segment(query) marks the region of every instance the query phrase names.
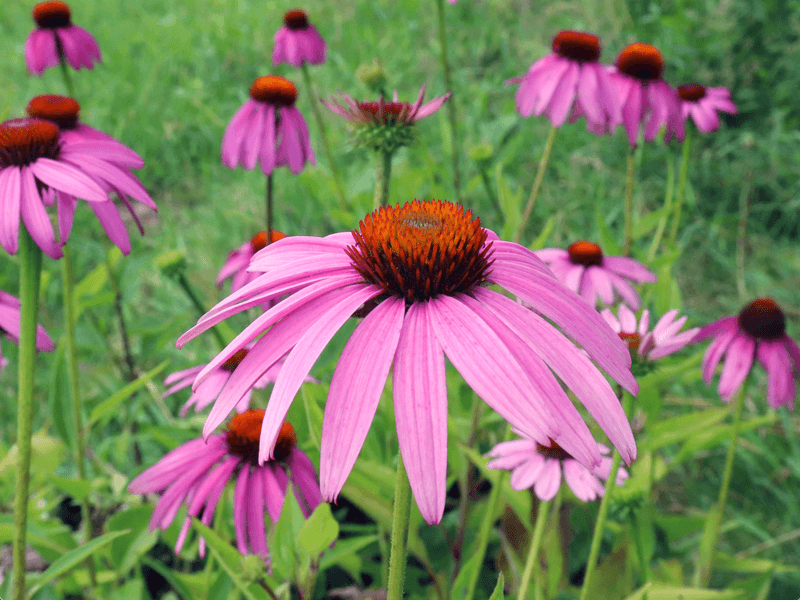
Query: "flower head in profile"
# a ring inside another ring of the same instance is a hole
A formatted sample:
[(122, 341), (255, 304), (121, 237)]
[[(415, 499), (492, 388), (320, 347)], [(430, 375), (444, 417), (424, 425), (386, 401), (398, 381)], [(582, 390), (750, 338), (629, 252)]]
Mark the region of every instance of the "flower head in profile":
[[(128, 486), (129, 494), (161, 494), (150, 521), (150, 530), (166, 529), (175, 518), (182, 504), (186, 504), (188, 512), (174, 549), (177, 554), (183, 546), (193, 517), (199, 517), (204, 525), (209, 526), (220, 498), (228, 482), (235, 481), (233, 512), (238, 551), (242, 554), (254, 554), (268, 559), (264, 512), (273, 523), (279, 518), (290, 481), (304, 515), (308, 517), (322, 501), (314, 467), (307, 455), (297, 448), (297, 436), (289, 422), (280, 425), (273, 459), (261, 465), (257, 461), (259, 432), (264, 414), (264, 410), (249, 410), (232, 418), (224, 432), (205, 439), (194, 439), (169, 452), (160, 461), (137, 476)], [(205, 556), (205, 542), (201, 537), (200, 554)]]
[(673, 136), (682, 141), (685, 135), (684, 121), (681, 117), (681, 108), (676, 90), (663, 80), (664, 59), (660, 51), (652, 45), (641, 43), (635, 43), (626, 47), (618, 56), (616, 63), (616, 71), (611, 74), (621, 105), (621, 118), (631, 146), (636, 146), (640, 128), (644, 124), (644, 139), (648, 142), (653, 141), (663, 125), (667, 127), (666, 142)]
[[(218, 287), (227, 279), (231, 279), (231, 292), (236, 291), (257, 277), (258, 273), (248, 272), (248, 267), (253, 256), (259, 251), (268, 245), (266, 231), (261, 231), (256, 234), (246, 243), (230, 252), (226, 261), (219, 273), (215, 282)], [(287, 236), (279, 231), (271, 231), (269, 244)]]
[(598, 134), (610, 133), (621, 119), (617, 94), (606, 68), (599, 61), (601, 49), (599, 36), (577, 31), (561, 31), (554, 37), (552, 45), (553, 52), (533, 63), (524, 77), (511, 79), (505, 83), (520, 83), (516, 96), (516, 109), (524, 117), (546, 114), (553, 127), (561, 127), (571, 113), (571, 122), (585, 115), (589, 131)]
[(274, 46), (272, 59), (273, 67), (283, 63), (288, 63), (296, 67), (301, 67), (304, 61), (313, 64), (323, 64), (326, 59), (326, 44), (316, 28), (308, 22), (307, 14), (302, 10), (295, 9), (287, 11), (284, 16), (284, 24), (274, 36)]
[(536, 256), (548, 264), (557, 279), (570, 289), (578, 293), (592, 306), (596, 305), (598, 296), (605, 305), (614, 304), (615, 292), (634, 310), (638, 309), (641, 303), (639, 295), (630, 283), (655, 282), (657, 277), (640, 263), (631, 258), (619, 256), (605, 256), (599, 245), (586, 241), (579, 241), (570, 245), (567, 250), (556, 248), (548, 248), (536, 251)]
[[(20, 326), (20, 301), (17, 297), (0, 290), (0, 335), (4, 336), (16, 344), (19, 344)], [(36, 350), (49, 352), (55, 349), (54, 343), (41, 325), (37, 325), (36, 346)], [(5, 367), (8, 361), (0, 355), (0, 370)]]
[(718, 129), (720, 125), (718, 111), (736, 115), (738, 111), (731, 98), (730, 90), (722, 87), (713, 87), (709, 88), (696, 84), (687, 84), (678, 87), (677, 91), (680, 101), (682, 112), (682, 118), (685, 122), (690, 116), (701, 133), (710, 133)]
[[(553, 499), (561, 485), (562, 476), (577, 498), (585, 502), (592, 501), (604, 495), (604, 485), (600, 481), (609, 479), (612, 461), (609, 448), (599, 443), (598, 448), (602, 456), (600, 463), (591, 469), (575, 459), (551, 439), (545, 445), (526, 438), (498, 443), (487, 455), (493, 459), (488, 463), (487, 468), (511, 471), (510, 481), (512, 488), (519, 491), (533, 487), (535, 495), (542, 501), (548, 501)], [(619, 467), (615, 481), (617, 485), (623, 485), (628, 476), (627, 470)]]
[(41, 75), (45, 69), (58, 65), (63, 57), (72, 68), (77, 70), (84, 67), (92, 70), (94, 62), (101, 62), (100, 49), (95, 39), (88, 31), (71, 23), (71, 11), (66, 3), (55, 0), (49, 0), (36, 5), (33, 10), (33, 18), (37, 26), (29, 35), (25, 43), (24, 53), (27, 67), (34, 75)]
[[(502, 241), (459, 205), (443, 201), (414, 201), (401, 206), (379, 208), (363, 219), (356, 230), (323, 237), (288, 237), (267, 246), (252, 258), (250, 269), (263, 274), (215, 306), (178, 340), (178, 347), (230, 316), (272, 299), (283, 298), (244, 329), (198, 376), (193, 387), (197, 389), (217, 367), (252, 340), (255, 344), (224, 386), (203, 428), (208, 437), (268, 368), (286, 354), (286, 359), (273, 389), (262, 425), (259, 460), (271, 457), (281, 424), (302, 382), (329, 341), (355, 313), (363, 317), (344, 348), (331, 381), (322, 428), (320, 473), (323, 497), (331, 502), (338, 496), (364, 443), (390, 370), (393, 374), (393, 396), (399, 446), (417, 504), (428, 523), (437, 523), (443, 515), (446, 491), (447, 449), (447, 402), (445, 355), (476, 393), (523, 434), (545, 445), (551, 438), (578, 460), (591, 467), (602, 459), (593, 436), (558, 380), (572, 390), (628, 462), (637, 455), (631, 428), (609, 383), (590, 358), (627, 389), (637, 391), (627, 347), (592, 308), (557, 281), (536, 255), (518, 244)], [(490, 286), (499, 285), (536, 308), (534, 313)]]
[[(80, 168), (98, 182), (107, 194), (115, 193), (129, 212), (142, 235), (144, 230), (131, 202), (131, 198), (156, 211), (156, 205), (136, 176), (129, 170), (144, 167), (144, 160), (129, 147), (112, 137), (79, 121), (80, 104), (72, 98), (56, 95), (43, 95), (32, 98), (27, 107), (27, 113), (31, 118), (45, 119), (58, 125), (60, 132), (59, 140), (65, 161)], [(108, 237), (126, 256), (131, 250), (130, 238), (119, 211), (113, 201), (89, 203)], [(68, 240), (77, 204), (76, 196), (59, 190), (56, 194), (56, 202), (59, 209), (59, 232), (62, 245)], [(73, 152), (83, 156), (78, 162), (73, 156)]]
[(670, 310), (660, 318), (651, 332), (649, 328), (649, 310), (644, 310), (638, 322), (634, 313), (627, 305), (621, 304), (618, 311), (618, 318), (608, 309), (601, 310), (601, 315), (628, 345), (632, 353), (636, 352), (640, 360), (654, 361), (679, 351), (693, 340), (694, 336), (698, 333), (699, 327), (680, 332), (687, 320), (686, 315), (677, 319), (678, 309)]
[(729, 401), (747, 377), (756, 358), (764, 366), (768, 376), (767, 400), (774, 409), (784, 405), (793, 410), (795, 397), (795, 379), (800, 373), (800, 347), (786, 334), (786, 322), (784, 313), (771, 298), (759, 298), (746, 305), (737, 316), (726, 317), (702, 327), (693, 341), (697, 342), (710, 338), (715, 338), (706, 351), (702, 363), (703, 377), (707, 384), (711, 382), (718, 364), (726, 356), (720, 377), (718, 391), (724, 401)]

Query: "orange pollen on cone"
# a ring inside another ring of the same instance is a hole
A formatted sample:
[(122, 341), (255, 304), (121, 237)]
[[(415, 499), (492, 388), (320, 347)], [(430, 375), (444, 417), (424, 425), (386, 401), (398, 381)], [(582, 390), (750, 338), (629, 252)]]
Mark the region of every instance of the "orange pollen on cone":
[[(226, 441), (230, 452), (239, 456), (253, 464), (258, 464), (258, 454), (261, 431), (265, 410), (261, 409), (251, 409), (233, 417), (225, 428)], [(285, 422), (282, 426), (278, 436), (273, 454), (275, 460), (284, 461), (296, 445), (297, 437), (290, 423)]]
[(626, 343), (630, 351), (638, 350), (641, 343), (641, 335), (637, 333), (630, 333), (620, 332), (619, 337)]
[[(267, 235), (266, 231), (261, 231), (252, 237), (250, 241), (251, 249), (254, 254), (267, 246)], [(270, 237), (269, 243), (273, 243), (288, 236), (278, 231), (272, 231)]]
[(759, 298), (744, 307), (738, 315), (738, 323), (740, 328), (754, 339), (761, 340), (776, 340), (785, 336), (786, 328), (785, 315), (774, 301), (769, 298)]
[(222, 369), (231, 372), (235, 370), (249, 352), (246, 348), (242, 348), (235, 353), (219, 367)]
[(254, 99), (262, 102), (279, 106), (291, 107), (295, 103), (297, 96), (297, 91), (295, 86), (291, 81), (279, 76), (270, 75), (260, 77), (254, 81), (251, 87), (250, 96)]
[(35, 6), (32, 12), (34, 20), (40, 28), (50, 28), (67, 27), (72, 23), (70, 19), (71, 13), (70, 8), (66, 3), (54, 0), (40, 3)]
[(305, 30), (308, 26), (307, 14), (303, 10), (297, 9), (286, 11), (284, 18), (284, 25), (291, 30)]
[(678, 96), (685, 101), (691, 101), (696, 102), (706, 96), (706, 89), (704, 86), (696, 84), (688, 84), (678, 87)]
[(599, 245), (586, 241), (579, 241), (572, 244), (568, 247), (569, 258), (572, 263), (587, 266), (599, 266), (602, 264), (603, 254)]
[(473, 218), (471, 210), (465, 211), (462, 206), (445, 201), (414, 201), (401, 206), (380, 208), (365, 217), (353, 233), (356, 243), (344, 250), (352, 260), (353, 267), (370, 283), (379, 285), (386, 293), (403, 298), (407, 304), (424, 301), (441, 294), (451, 295), (468, 292), (485, 281), (491, 270), (492, 243), (486, 243), (488, 232), (481, 227), (479, 218)]
[(31, 118), (9, 120), (0, 125), (0, 168), (11, 166), (25, 166), (41, 158), (57, 159), (60, 149), (59, 143), (60, 131), (56, 124), (46, 120)]
[(383, 110), (381, 110), (381, 102), (364, 102), (358, 104), (360, 109), (379, 120), (395, 122), (404, 121), (410, 112), (411, 106), (408, 102), (389, 102), (383, 104)]
[(548, 458), (562, 461), (568, 459), (572, 458), (572, 456), (564, 450), (551, 438), (549, 438), (550, 446), (545, 446), (537, 442), (537, 451), (541, 454)]
[(664, 66), (664, 60), (660, 51), (652, 45), (641, 43), (635, 43), (626, 47), (619, 55), (616, 62), (616, 66), (619, 71), (631, 77), (644, 81), (650, 81), (660, 79)]
[(553, 51), (566, 58), (579, 62), (596, 62), (599, 58), (601, 53), (600, 38), (592, 34), (576, 31), (562, 31), (555, 36), (552, 45)]
[(77, 101), (69, 97), (57, 95), (42, 95), (34, 98), (30, 101), (27, 107), (27, 112), (30, 117), (49, 120), (57, 124), (60, 129), (74, 129), (77, 125), (80, 106)]

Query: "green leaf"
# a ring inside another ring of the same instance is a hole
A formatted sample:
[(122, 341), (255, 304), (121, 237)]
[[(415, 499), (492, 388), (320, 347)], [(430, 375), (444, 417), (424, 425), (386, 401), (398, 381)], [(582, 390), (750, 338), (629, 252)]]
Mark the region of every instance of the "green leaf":
[(286, 578), (294, 580), (297, 571), (299, 558), (309, 558), (301, 556), (304, 551), (297, 542), (299, 534), (305, 524), (305, 520), (298, 502), (293, 494), (287, 493), (284, 502), (280, 517), (274, 528), (273, 537), (270, 544), (272, 565), (276, 572), (283, 573)]
[(48, 480), (59, 490), (71, 496), (77, 501), (82, 501), (86, 499), (92, 488), (91, 482), (83, 480), (61, 477), (52, 474)]
[(507, 185), (503, 176), (503, 164), (498, 162), (495, 166), (495, 177), (498, 194), (498, 199), (504, 218), (504, 225), (502, 230), (501, 239), (511, 239), (521, 223), (521, 201), (522, 191), (518, 190), (516, 194), (513, 194)]
[[(177, 594), (182, 598), (196, 598), (200, 596), (198, 586), (191, 586), (180, 576), (185, 574), (176, 571), (168, 567), (161, 562), (154, 560), (145, 554), (141, 559), (141, 563), (149, 567), (161, 575), (174, 589)], [(205, 575), (201, 575), (205, 580)]]
[(119, 405), (167, 367), (170, 361), (166, 360), (160, 364), (113, 394), (107, 399), (96, 406), (93, 410), (85, 427), (88, 430), (95, 423), (101, 419), (111, 416)]
[(742, 573), (793, 573), (800, 572), (800, 566), (788, 565), (765, 559), (743, 559), (719, 552), (715, 555), (714, 568), (729, 571), (734, 571)]
[[(728, 440), (732, 437), (735, 425), (731, 424), (730, 425), (718, 426), (707, 431), (699, 432), (685, 442), (674, 461), (676, 463), (692, 458), (697, 452), (718, 446), (723, 440)], [(773, 424), (777, 419), (777, 414), (773, 413), (747, 420), (740, 424), (740, 433), (750, 430)]]
[(621, 250), (613, 235), (606, 224), (604, 214), (598, 209), (596, 212), (596, 218), (599, 235), (600, 244), (604, 254), (611, 256), (621, 254)]
[(321, 572), (339, 562), (345, 557), (349, 555), (354, 555), (360, 550), (373, 543), (379, 540), (379, 535), (370, 535), (368, 536), (362, 536), (338, 540), (333, 548), (325, 552), (320, 560), (319, 567)]
[(669, 208), (671, 212), (671, 207), (662, 207), (649, 213), (634, 223), (632, 229), (633, 239), (636, 240), (647, 234), (656, 227), (660, 218), (665, 212), (667, 208)]
[(730, 411), (730, 407), (716, 407), (706, 410), (661, 420), (650, 427), (650, 436), (642, 444), (648, 452), (665, 446), (683, 441), (708, 430), (726, 417)]
[(28, 593), (29, 597), (48, 583), (57, 577), (65, 573), (111, 542), (116, 538), (130, 532), (130, 530), (111, 532), (90, 541), (67, 553), (52, 563), (36, 580), (33, 586), (29, 589)]
[(83, 279), (74, 286), (73, 293), (73, 299), (76, 321), (85, 307), (84, 298), (94, 296), (103, 290), (108, 280), (108, 264), (102, 263), (89, 272)]
[(504, 587), (504, 576), (501, 571), (498, 575), (497, 583), (492, 594), (489, 598), (489, 600), (504, 600), (504, 595), (503, 591)]
[(742, 597), (744, 591), (731, 589), (721, 591), (674, 586), (658, 583), (650, 582), (631, 595), (624, 600), (674, 600), (678, 599), (685, 600), (730, 600)]
[(110, 552), (111, 561), (119, 573), (123, 575), (132, 569), (141, 556), (150, 550), (158, 540), (158, 533), (149, 531), (149, 521), (153, 511), (153, 507), (149, 505), (142, 505), (118, 512), (107, 521), (107, 527), (109, 531), (118, 531), (127, 530), (129, 533), (114, 540), (111, 545)]
[(672, 265), (667, 264), (657, 270), (657, 280), (655, 284), (655, 307), (657, 312), (662, 315), (671, 310), (682, 306), (681, 294), (677, 282), (672, 275)]
[(529, 246), (529, 249), (534, 251), (543, 248), (547, 239), (554, 228), (555, 220), (554, 216), (550, 215), (548, 218), (542, 230)]
[(319, 557), (338, 538), (339, 532), (339, 525), (332, 515), (329, 503), (322, 502), (314, 511), (302, 527), (298, 535), (298, 541), (305, 551), (313, 558)]
[(66, 347), (66, 338), (61, 338), (55, 353), (51, 355), (50, 384), (48, 390), (48, 406), (55, 431), (59, 436), (71, 449), (75, 449), (75, 422), (71, 410), (70, 390), (65, 357)]
[(451, 600), (463, 600), (466, 596), (468, 590), (468, 586), (473, 573), (476, 569), (480, 569), (484, 554), (477, 549), (462, 566), (451, 588)]

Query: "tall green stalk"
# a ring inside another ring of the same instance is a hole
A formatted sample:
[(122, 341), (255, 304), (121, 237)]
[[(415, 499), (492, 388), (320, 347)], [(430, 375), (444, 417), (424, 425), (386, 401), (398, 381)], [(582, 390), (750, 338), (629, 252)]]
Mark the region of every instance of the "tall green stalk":
[(69, 67), (67, 63), (66, 58), (59, 36), (56, 34), (56, 45), (62, 74), (69, 97), (75, 99), (75, 94), (74, 89), (69, 72)]
[(21, 315), (19, 349), (17, 442), (18, 450), (14, 510), (13, 561), (13, 600), (26, 600), (25, 578), (26, 568), (26, 537), (27, 515), (30, 479), (34, 373), (35, 369), (38, 301), (42, 260), (42, 251), (33, 240), (25, 227), (20, 227), (19, 242), (20, 272), (20, 303)]
[(387, 600), (402, 600), (403, 594), (405, 569), (407, 557), (407, 547), (411, 500), (411, 491), (402, 456), (399, 452), (398, 459), (393, 516), (388, 586), (387, 591)]
[(653, 261), (658, 250), (668, 218), (671, 212), (674, 186), (674, 158), (671, 150), (667, 146), (667, 178), (663, 213), (659, 220), (656, 231), (648, 255), (648, 262)]
[[(461, 178), (459, 162), (459, 150), (457, 126), (457, 120), (455, 100), (455, 95), (451, 95), (447, 105), (451, 131), (451, 151), (454, 189), (456, 201), (461, 203)], [(447, 38), (445, 24), (444, 0), (436, 0), (438, 17), (438, 31), (441, 50), (441, 56), (442, 68), (444, 73), (445, 87), (448, 92), (454, 94), (450, 67), (448, 59), (447, 44)]]
[(377, 159), (375, 185), (373, 208), (377, 209), (388, 204), (392, 161), (392, 153), (386, 150), (381, 150), (376, 151)]
[(679, 182), (674, 215), (670, 235), (671, 244), (676, 242), (680, 222), (681, 212), (684, 201), (687, 180), (691, 141), (692, 129), (687, 122), (685, 138), (683, 144), (682, 160), (679, 173)]
[(518, 600), (524, 600), (528, 597), (527, 593), (534, 565), (539, 552), (545, 524), (547, 520), (547, 515), (551, 505), (551, 501), (543, 501), (538, 504), (537, 515), (532, 540), (528, 551), (528, 555), (519, 590)]
[(632, 224), (633, 202), (633, 190), (635, 171), (635, 147), (631, 146), (629, 151), (627, 163), (626, 184), (625, 199), (624, 216), (625, 220), (624, 225), (624, 237), (623, 256), (629, 256), (633, 240)]
[(524, 232), (525, 227), (535, 205), (549, 160), (556, 132), (556, 127), (551, 127), (538, 167), (531, 193), (523, 213), (519, 227), (514, 238), (514, 242), (519, 243)]
[(271, 172), (267, 177), (266, 192), (266, 242), (267, 244), (271, 243), (273, 227), (273, 176)]

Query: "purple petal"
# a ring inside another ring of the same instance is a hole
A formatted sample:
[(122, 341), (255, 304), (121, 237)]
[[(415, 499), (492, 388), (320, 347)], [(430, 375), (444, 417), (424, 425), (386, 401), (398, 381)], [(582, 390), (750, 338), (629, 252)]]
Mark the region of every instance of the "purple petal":
[(238, 553), (245, 555), (249, 554), (247, 544), (248, 518), (248, 485), (251, 468), (256, 469), (247, 462), (243, 462), (241, 470), (237, 478), (234, 494), (234, 523)]
[[(733, 326), (719, 333), (716, 339), (710, 344), (703, 357), (701, 366), (703, 378), (706, 383), (710, 383), (713, 377), (717, 366), (722, 357), (728, 349), (732, 341), (738, 332), (738, 326), (733, 322)], [(697, 336), (693, 339), (697, 342)]]
[(290, 453), (287, 459), (287, 463), (291, 471), (292, 480), (296, 496), (305, 516), (308, 517), (317, 507), (322, 501), (320, 486), (317, 480), (317, 474), (311, 461), (305, 453), (295, 447)]
[(64, 162), (57, 161), (46, 158), (40, 158), (29, 165), (29, 170), (43, 183), (55, 189), (89, 201), (108, 201), (108, 196), (96, 181), (77, 168)]
[(29, 168), (21, 170), (21, 192), (20, 215), (29, 234), (45, 254), (54, 259), (60, 259), (64, 254), (56, 242), (52, 226), (38, 191), (36, 182)]
[(548, 501), (554, 498), (561, 484), (561, 461), (557, 460), (546, 460), (534, 486), (534, 491), (537, 497), (543, 501)]
[(18, 246), (20, 211), (20, 200), (22, 195), (21, 182), (21, 170), (15, 166), (10, 166), (0, 170), (0, 243), (5, 250), (11, 254), (16, 254)]
[(755, 351), (755, 341), (747, 335), (742, 333), (735, 337), (728, 348), (725, 362), (720, 377), (718, 390), (722, 400), (729, 401), (748, 375), (753, 362)]
[(767, 372), (768, 378), (767, 400), (774, 409), (792, 402), (792, 409), (795, 395), (794, 372), (787, 349), (783, 340), (769, 341), (761, 340), (758, 345), (757, 356)]

